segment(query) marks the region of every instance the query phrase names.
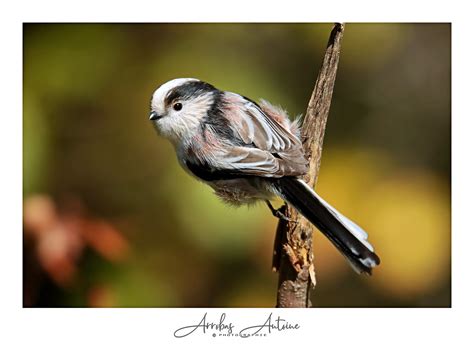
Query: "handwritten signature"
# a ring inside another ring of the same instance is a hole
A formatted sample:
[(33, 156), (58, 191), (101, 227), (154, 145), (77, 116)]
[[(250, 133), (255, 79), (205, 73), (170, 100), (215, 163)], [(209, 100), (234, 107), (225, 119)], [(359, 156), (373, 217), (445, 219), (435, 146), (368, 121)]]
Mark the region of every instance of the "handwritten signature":
[(300, 328), (299, 323), (291, 323), (287, 321), (279, 316), (275, 318), (271, 312), (262, 324), (245, 327), (239, 331), (233, 322), (226, 322), (226, 313), (222, 313), (218, 322), (212, 322), (207, 320), (207, 313), (205, 313), (199, 323), (182, 327), (178, 329), (173, 333), (176, 338), (182, 338), (190, 335), (194, 333), (203, 333), (201, 334), (211, 333), (213, 337), (220, 336), (237, 336), (245, 338), (255, 336), (265, 336), (271, 334), (272, 332), (280, 332), (288, 330), (296, 330)]

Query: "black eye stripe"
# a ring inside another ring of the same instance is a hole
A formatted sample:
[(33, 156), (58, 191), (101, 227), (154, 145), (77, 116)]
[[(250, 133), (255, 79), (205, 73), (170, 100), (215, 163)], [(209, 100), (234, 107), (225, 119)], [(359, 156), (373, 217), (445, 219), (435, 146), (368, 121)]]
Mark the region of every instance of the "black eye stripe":
[(176, 88), (169, 91), (165, 98), (165, 105), (168, 106), (174, 101), (180, 98), (182, 96), (176, 90)]
[(181, 85), (170, 90), (165, 97), (165, 105), (168, 106), (174, 102), (172, 101), (181, 100), (187, 100), (193, 98), (195, 98), (200, 95), (204, 93), (218, 91), (215, 87), (207, 83), (200, 81), (190, 81)]

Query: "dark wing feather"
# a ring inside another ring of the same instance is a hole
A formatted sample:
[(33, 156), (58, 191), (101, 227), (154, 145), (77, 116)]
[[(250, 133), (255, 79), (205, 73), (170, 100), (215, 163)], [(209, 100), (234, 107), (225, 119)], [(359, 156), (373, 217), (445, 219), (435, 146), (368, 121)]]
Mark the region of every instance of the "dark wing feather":
[(221, 149), (215, 156), (224, 170), (238, 170), (245, 174), (267, 177), (298, 176), (307, 172), (307, 162), (300, 139), (293, 134), (289, 126), (284, 124), (289, 122), (286, 117), (278, 121), (275, 117), (266, 113), (255, 103), (236, 94), (225, 92), (224, 97), (224, 107), (223, 114), (226, 118), (232, 130), (239, 139), (244, 142), (245, 146), (228, 145), (225, 149)]

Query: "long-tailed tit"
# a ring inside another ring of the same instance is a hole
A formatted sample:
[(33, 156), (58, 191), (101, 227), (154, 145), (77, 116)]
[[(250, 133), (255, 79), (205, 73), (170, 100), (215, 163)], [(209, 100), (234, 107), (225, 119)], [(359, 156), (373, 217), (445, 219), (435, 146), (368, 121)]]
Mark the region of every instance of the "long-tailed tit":
[(238, 94), (222, 91), (207, 83), (196, 79), (181, 78), (172, 80), (160, 86), (152, 96), (150, 117), (159, 134), (170, 140), (175, 148), (179, 162), (186, 171), (212, 187), (218, 197), (228, 203), (236, 205), (247, 204), (260, 200), (268, 201), (276, 195), (293, 206), (319, 229), (339, 250), (358, 273), (371, 273), (372, 268), (379, 264), (380, 260), (367, 240), (367, 235), (361, 228), (341, 214), (326, 202), (299, 177), (307, 172), (308, 164), (299, 135), (299, 121), (291, 122), (284, 110), (262, 100), (259, 104)]

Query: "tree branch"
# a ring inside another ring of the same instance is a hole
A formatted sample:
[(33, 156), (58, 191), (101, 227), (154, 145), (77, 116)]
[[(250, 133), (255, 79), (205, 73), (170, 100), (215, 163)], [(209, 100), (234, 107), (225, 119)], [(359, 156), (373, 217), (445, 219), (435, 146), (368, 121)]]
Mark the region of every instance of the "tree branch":
[[(311, 307), (310, 294), (310, 289), (316, 285), (316, 278), (313, 263), (312, 224), (291, 207), (286, 207), (284, 213), (291, 221), (280, 220), (277, 227), (273, 256), (273, 269), (279, 273), (277, 300), (277, 307)], [(344, 24), (335, 24), (331, 32), (322, 65), (317, 78), (304, 120), (301, 133), (306, 154), (309, 161), (309, 171), (304, 177), (305, 181), (314, 188), (318, 177), (325, 129), (330, 107), (339, 59), (344, 28)]]

